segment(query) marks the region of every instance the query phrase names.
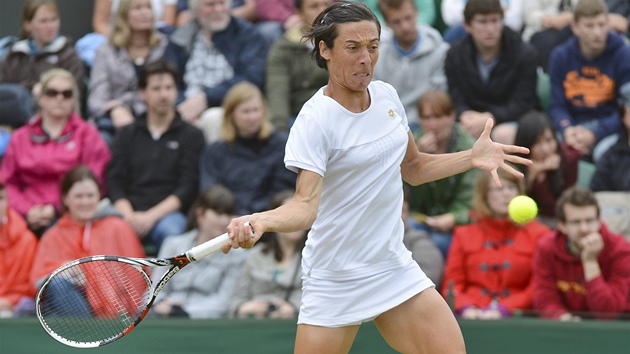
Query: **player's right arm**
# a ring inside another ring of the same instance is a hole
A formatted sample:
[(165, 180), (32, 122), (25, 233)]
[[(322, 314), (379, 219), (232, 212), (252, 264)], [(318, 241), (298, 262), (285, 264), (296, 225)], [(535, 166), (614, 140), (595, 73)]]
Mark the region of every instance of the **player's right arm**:
[[(248, 215), (233, 219), (227, 229), (232, 241), (231, 248), (237, 248), (241, 247), (246, 248), (251, 248), (264, 232), (289, 232), (309, 229), (312, 225), (316, 217), (323, 184), (323, 177), (315, 172), (299, 169), (296, 185), (296, 191), (291, 201), (275, 209), (259, 213)], [(248, 221), (253, 228), (255, 235), (252, 239), (248, 229), (243, 224)], [(228, 253), (230, 247), (224, 244), (223, 251)]]

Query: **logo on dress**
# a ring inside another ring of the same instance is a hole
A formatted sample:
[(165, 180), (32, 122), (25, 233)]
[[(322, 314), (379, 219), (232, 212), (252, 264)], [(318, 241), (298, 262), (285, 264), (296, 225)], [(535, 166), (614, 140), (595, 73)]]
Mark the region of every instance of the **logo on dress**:
[(388, 112), (388, 113), (391, 118), (395, 118), (396, 115), (395, 114), (394, 110), (390, 109)]

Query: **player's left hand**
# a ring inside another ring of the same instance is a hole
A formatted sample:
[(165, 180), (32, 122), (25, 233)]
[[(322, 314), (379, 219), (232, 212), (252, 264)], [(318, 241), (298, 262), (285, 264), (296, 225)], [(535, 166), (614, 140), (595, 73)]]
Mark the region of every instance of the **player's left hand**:
[(473, 166), (480, 169), (490, 171), (496, 186), (501, 187), (501, 183), (497, 172), (500, 167), (507, 172), (519, 178), (524, 178), (522, 173), (506, 163), (507, 162), (518, 164), (531, 165), (533, 161), (513, 154), (529, 154), (529, 149), (520, 146), (499, 144), (491, 140), (490, 135), (494, 123), (492, 119), (487, 119), (484, 129), (480, 136), (473, 146), (471, 158)]

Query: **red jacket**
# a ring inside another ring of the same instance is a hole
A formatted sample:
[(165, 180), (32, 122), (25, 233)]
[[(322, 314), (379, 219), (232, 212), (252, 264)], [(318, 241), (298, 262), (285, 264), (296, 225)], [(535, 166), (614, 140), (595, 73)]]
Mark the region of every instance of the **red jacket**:
[(453, 284), (455, 308), (458, 312), (469, 305), (484, 308), (488, 307), (494, 298), (507, 310), (531, 308), (533, 293), (531, 277), (532, 273), (532, 260), (537, 240), (540, 236), (549, 231), (547, 227), (534, 220), (520, 227), (507, 219), (482, 218), (474, 223), (455, 227), (447, 259), (442, 293), (448, 299), (449, 282)]
[[(541, 316), (549, 318), (557, 318), (562, 314), (568, 312), (590, 312), (597, 317), (609, 317), (612, 313), (617, 314), (630, 310), (630, 245), (624, 237), (611, 233), (603, 223), (600, 230), (604, 243), (604, 247), (598, 258), (602, 275), (587, 282), (585, 281), (583, 268), (580, 258), (572, 255), (567, 249), (567, 237), (559, 231), (553, 231), (543, 236), (540, 240), (534, 261), (534, 308), (541, 312)], [(576, 313), (576, 315), (583, 317), (585, 313)], [(608, 312), (608, 316), (602, 314)]]
[(53, 204), (60, 212), (60, 182), (65, 174), (78, 164), (84, 164), (91, 168), (103, 185), (104, 173), (111, 156), (109, 149), (94, 126), (85, 122), (78, 114), (73, 113), (67, 122), (60, 137), (51, 141), (41, 127), (41, 117), (36, 117), (32, 119), (25, 125), (14, 131), (2, 162), (1, 172), (5, 180), (10, 206), (23, 216), (35, 205)]
[(29, 230), (25, 221), (19, 214), (12, 209), (8, 208), (6, 212), (6, 216), (0, 227), (0, 298), (7, 298), (15, 306), (22, 296), (33, 297), (35, 294), (35, 290), (31, 285), (29, 277), (34, 258), (37, 245), (37, 237)]

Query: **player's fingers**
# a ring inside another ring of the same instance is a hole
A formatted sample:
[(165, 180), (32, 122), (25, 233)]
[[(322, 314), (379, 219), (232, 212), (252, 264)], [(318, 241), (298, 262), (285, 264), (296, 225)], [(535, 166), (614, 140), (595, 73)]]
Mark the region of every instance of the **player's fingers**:
[(513, 163), (525, 165), (530, 166), (534, 163), (531, 160), (520, 156), (512, 155), (506, 155), (505, 160), (506, 160)]
[(480, 135), (480, 139), (483, 138), (489, 138), (490, 136), (491, 131), (493, 127), (494, 122), (493, 119), (489, 118), (488, 118), (485, 123), (484, 129)]
[(530, 153), (529, 149), (525, 147), (514, 145), (502, 145), (503, 150), (505, 153), (514, 154), (521, 154), (526, 155)]
[(491, 169), (491, 175), (493, 180), (497, 186), (498, 188), (502, 188), (502, 185), (500, 179), (498, 175), (497, 169), (493, 169), (492, 171)]
[(501, 166), (501, 168), (505, 170), (505, 171), (518, 178), (523, 178), (524, 176), (524, 174), (513, 167), (504, 162), (503, 162)]

